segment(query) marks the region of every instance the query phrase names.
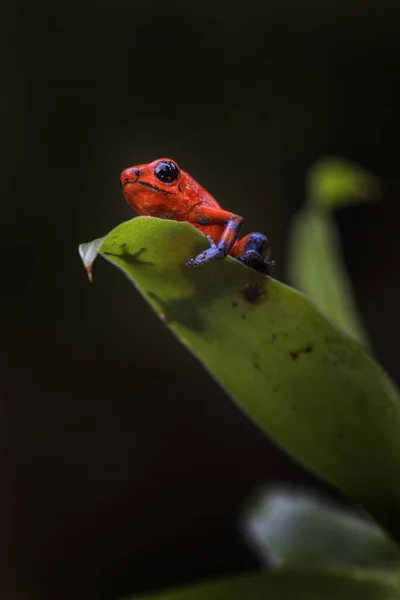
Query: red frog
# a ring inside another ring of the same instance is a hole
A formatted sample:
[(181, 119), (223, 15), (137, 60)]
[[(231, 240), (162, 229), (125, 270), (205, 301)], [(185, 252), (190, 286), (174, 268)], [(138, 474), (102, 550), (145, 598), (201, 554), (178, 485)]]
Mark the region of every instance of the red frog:
[(240, 239), (238, 235), (243, 221), (242, 217), (222, 209), (215, 199), (186, 172), (170, 159), (162, 158), (149, 163), (126, 168), (120, 175), (121, 184), (125, 198), (129, 204), (138, 214), (179, 221), (189, 222), (205, 234), (210, 243), (210, 247), (195, 257), (187, 261), (187, 266), (199, 266), (213, 260), (224, 259), (228, 254), (257, 270), (267, 274), (268, 268), (275, 263), (268, 260), (269, 246), (266, 236), (260, 233), (251, 233)]

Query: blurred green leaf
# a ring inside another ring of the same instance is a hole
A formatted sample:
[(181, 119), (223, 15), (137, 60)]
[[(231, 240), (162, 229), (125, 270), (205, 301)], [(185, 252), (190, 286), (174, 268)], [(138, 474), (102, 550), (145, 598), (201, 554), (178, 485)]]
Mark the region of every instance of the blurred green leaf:
[(376, 199), (380, 191), (380, 180), (352, 161), (337, 157), (325, 157), (315, 162), (309, 170), (307, 176), (306, 184), (307, 190), (307, 200), (309, 204), (320, 209), (334, 209), (341, 206), (362, 201), (368, 201)]
[[(220, 384), (258, 424), (308, 468), (339, 487), (363, 505), (400, 539), (400, 402), (397, 390), (383, 369), (366, 354), (360, 346), (329, 321), (306, 297), (291, 288), (252, 270), (231, 258), (194, 269), (186, 268), (185, 261), (207, 247), (208, 243), (203, 235), (189, 224), (146, 217), (139, 217), (117, 227), (105, 238), (99, 252), (127, 275), (165, 323), (208, 369)], [(85, 264), (91, 246), (84, 246), (81, 250)], [(185, 385), (183, 373), (175, 385)]]
[[(233, 578), (214, 582), (204, 583), (179, 589), (140, 596), (140, 600), (267, 600), (400, 600), (400, 593), (392, 581), (365, 573), (352, 576), (348, 574), (336, 574), (308, 573), (284, 571), (275, 571), (266, 575), (258, 574), (244, 575)], [(139, 600), (136, 595), (130, 600)]]
[(367, 347), (369, 346), (368, 339), (354, 301), (352, 286), (342, 259), (340, 247), (339, 234), (333, 218), (325, 212), (319, 212), (312, 208), (306, 207), (298, 212), (292, 221), (289, 239), (288, 279), (298, 289), (305, 293), (349, 335)]
[(345, 267), (341, 249), (340, 237), (335, 221), (329, 212), (334, 209), (347, 204), (374, 199), (378, 196), (380, 187), (379, 180), (353, 162), (334, 157), (319, 160), (311, 167), (307, 176), (307, 206), (298, 212), (293, 219), (289, 233), (288, 266), (288, 279), (298, 289), (304, 292), (346, 332), (365, 346), (369, 346), (368, 338), (354, 300), (352, 286)]
[(245, 515), (244, 528), (245, 534), (265, 563), (288, 568), (323, 569), (352, 568), (381, 570), (398, 574), (400, 565), (400, 549), (376, 524), (364, 517), (355, 515), (304, 491), (281, 489), (270, 489), (259, 494), (257, 499)]

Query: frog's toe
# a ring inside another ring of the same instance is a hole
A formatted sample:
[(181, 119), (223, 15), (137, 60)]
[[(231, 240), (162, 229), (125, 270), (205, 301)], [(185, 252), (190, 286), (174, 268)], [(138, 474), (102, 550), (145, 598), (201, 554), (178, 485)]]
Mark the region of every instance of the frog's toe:
[(195, 266), (195, 258), (192, 258), (186, 261), (186, 266), (188, 267)]
[(219, 253), (217, 247), (213, 247), (215, 248), (210, 248), (204, 251), (195, 257), (187, 261), (187, 266), (200, 266), (218, 258), (219, 258)]
[(188, 260), (186, 263), (187, 266), (201, 266), (199, 265), (206, 263), (204, 262), (208, 262), (206, 251)]
[(212, 237), (213, 236), (207, 235), (206, 236), (206, 237), (210, 244), (210, 246), (212, 249), (216, 249), (217, 247), (217, 246), (214, 241)]

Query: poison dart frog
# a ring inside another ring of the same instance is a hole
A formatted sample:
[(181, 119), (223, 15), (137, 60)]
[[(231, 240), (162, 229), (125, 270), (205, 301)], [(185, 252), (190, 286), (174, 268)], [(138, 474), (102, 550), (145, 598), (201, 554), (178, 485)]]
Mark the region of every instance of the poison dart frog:
[(121, 184), (126, 201), (138, 214), (179, 221), (189, 222), (205, 234), (210, 243), (209, 248), (187, 261), (187, 266), (199, 266), (214, 260), (223, 259), (229, 254), (254, 269), (266, 274), (275, 261), (268, 260), (270, 250), (267, 237), (260, 233), (251, 233), (238, 240), (238, 236), (243, 220), (241, 216), (222, 209), (216, 200), (186, 172), (179, 167), (173, 160), (162, 158), (149, 163), (130, 167), (122, 172), (120, 178)]

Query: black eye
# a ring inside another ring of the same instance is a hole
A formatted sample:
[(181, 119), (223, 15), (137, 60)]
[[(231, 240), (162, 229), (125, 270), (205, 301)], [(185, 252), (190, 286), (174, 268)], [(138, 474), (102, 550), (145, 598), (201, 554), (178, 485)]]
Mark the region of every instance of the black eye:
[(169, 184), (173, 182), (178, 178), (179, 174), (179, 170), (176, 164), (170, 161), (163, 161), (158, 163), (154, 170), (156, 177), (161, 181)]

